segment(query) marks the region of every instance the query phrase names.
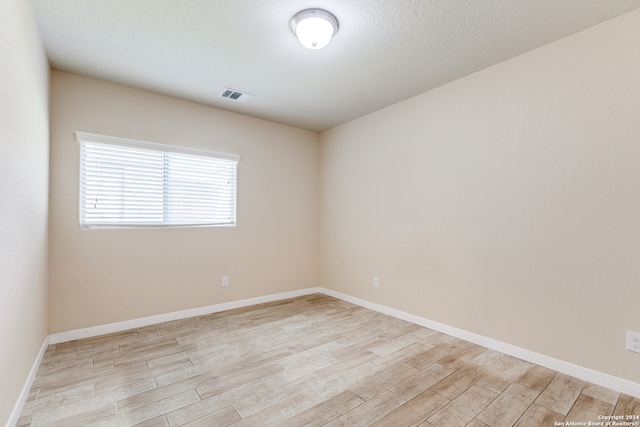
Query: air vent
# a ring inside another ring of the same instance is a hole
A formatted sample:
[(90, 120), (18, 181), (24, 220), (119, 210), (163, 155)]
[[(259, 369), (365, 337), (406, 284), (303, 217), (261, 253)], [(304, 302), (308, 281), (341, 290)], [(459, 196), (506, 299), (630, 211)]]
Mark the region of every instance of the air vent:
[(254, 95), (242, 92), (237, 90), (229, 88), (225, 88), (220, 95), (220, 97), (228, 99), (234, 101), (242, 103), (246, 102), (249, 99)]

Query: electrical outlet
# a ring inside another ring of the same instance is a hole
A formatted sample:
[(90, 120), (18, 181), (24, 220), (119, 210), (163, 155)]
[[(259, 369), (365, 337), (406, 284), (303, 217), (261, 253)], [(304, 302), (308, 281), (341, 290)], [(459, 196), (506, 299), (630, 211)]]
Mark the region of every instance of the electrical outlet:
[(373, 278), (373, 287), (375, 288), (379, 288), (379, 278), (375, 276)]
[(626, 348), (627, 350), (640, 353), (640, 333), (633, 332), (629, 331), (627, 331), (626, 339)]
[(229, 286), (229, 276), (222, 276), (221, 281), (221, 287), (223, 287), (224, 288)]

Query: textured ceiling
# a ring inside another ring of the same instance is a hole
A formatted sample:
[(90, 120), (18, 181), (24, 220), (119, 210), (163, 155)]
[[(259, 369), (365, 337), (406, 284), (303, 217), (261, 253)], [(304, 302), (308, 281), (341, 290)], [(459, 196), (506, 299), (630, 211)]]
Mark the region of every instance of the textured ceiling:
[[(315, 131), (322, 131), (431, 89), (640, 7), (639, 0), (246, 0), (32, 0), (47, 53), (53, 68), (140, 88), (215, 107)], [(327, 48), (320, 50), (307, 50), (300, 45), (289, 29), (289, 19), (299, 11), (310, 7), (320, 7), (332, 12), (339, 19), (340, 29)], [(254, 95), (244, 105), (218, 97), (226, 86)]]

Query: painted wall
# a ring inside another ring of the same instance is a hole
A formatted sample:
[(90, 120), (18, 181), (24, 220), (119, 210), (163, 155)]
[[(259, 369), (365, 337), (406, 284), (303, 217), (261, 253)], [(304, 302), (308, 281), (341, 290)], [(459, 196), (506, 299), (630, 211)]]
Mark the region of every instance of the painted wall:
[[(636, 382), (640, 382), (640, 354), (625, 351), (625, 331), (640, 331), (640, 246), (640, 12), (634, 12), (321, 134), (321, 229), (321, 285), (328, 288)], [(372, 288), (372, 276), (380, 276), (380, 289)]]
[[(75, 75), (54, 71), (52, 77), (50, 224), (50, 332), (60, 332), (310, 287), (317, 285), (318, 235), (318, 134)], [(144, 229), (80, 229), (78, 217), (78, 179), (79, 145), (73, 136), (76, 130), (241, 155), (238, 167), (237, 227), (211, 227)], [(222, 275), (230, 275), (230, 286), (222, 290), (220, 283)]]
[(47, 262), (48, 158), (48, 101), (49, 67), (36, 26), (30, 3), (20, 0), (9, 0), (2, 3), (0, 18), (0, 390), (0, 425), (8, 421), (47, 334)]

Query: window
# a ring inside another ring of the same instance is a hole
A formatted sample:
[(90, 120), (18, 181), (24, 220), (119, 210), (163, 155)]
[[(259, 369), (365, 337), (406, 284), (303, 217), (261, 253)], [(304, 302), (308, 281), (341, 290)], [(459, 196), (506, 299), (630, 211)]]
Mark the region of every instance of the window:
[(80, 223), (81, 227), (196, 226), (205, 225), (234, 226), (236, 221), (236, 172), (239, 156), (202, 151), (82, 132), (76, 132), (76, 138), (81, 144), (80, 167)]

